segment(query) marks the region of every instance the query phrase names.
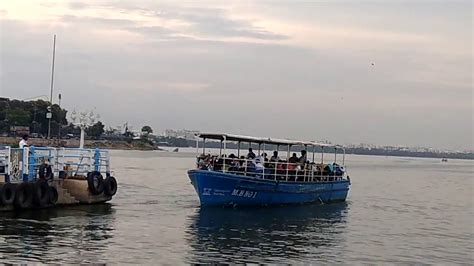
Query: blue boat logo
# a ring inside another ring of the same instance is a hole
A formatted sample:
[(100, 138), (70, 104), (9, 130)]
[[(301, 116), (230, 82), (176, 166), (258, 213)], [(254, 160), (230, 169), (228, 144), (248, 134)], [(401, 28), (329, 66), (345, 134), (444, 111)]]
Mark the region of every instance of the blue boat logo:
[(212, 188), (203, 188), (203, 190), (202, 195), (206, 196), (210, 196), (212, 191)]

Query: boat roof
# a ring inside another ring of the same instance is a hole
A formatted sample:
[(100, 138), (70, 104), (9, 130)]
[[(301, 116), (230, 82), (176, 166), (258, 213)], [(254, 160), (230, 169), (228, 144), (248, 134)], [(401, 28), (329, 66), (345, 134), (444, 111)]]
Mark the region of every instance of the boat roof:
[(222, 141), (225, 139), (228, 141), (249, 142), (261, 144), (266, 143), (264, 144), (283, 145), (302, 145), (326, 147), (332, 147), (339, 148), (343, 149), (344, 146), (331, 144), (315, 142), (316, 141), (305, 141), (285, 139), (270, 138), (266, 138), (249, 136), (232, 134), (222, 133), (199, 132), (195, 134), (197, 137), (205, 139), (213, 139)]

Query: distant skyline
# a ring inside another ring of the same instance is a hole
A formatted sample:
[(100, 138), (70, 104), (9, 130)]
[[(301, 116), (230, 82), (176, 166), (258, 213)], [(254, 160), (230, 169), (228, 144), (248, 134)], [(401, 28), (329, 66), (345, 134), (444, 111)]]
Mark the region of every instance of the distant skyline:
[(149, 124), (157, 132), (170, 128), (183, 128), (251, 135), (312, 140), (325, 139), (335, 143), (367, 143), (381, 145), (419, 146), (459, 150), (473, 150), (474, 134), (473, 101), (473, 10), (472, 1), (257, 1), (128, 1), (124, 0), (70, 1), (19, 1), (0, 1), (0, 97), (24, 99), (49, 94), (53, 35), (57, 33), (57, 43), (54, 102), (58, 103), (58, 93), (62, 94), (62, 106), (70, 110), (95, 109), (105, 124), (113, 127), (127, 122), (136, 128)]

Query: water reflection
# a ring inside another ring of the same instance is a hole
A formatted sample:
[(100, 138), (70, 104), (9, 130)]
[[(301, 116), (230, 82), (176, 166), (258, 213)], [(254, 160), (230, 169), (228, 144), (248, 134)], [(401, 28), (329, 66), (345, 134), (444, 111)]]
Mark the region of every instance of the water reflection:
[(344, 239), (341, 234), (344, 230), (348, 206), (345, 202), (340, 204), (293, 206), (272, 208), (244, 209), (200, 208), (192, 217), (186, 233), (188, 243), (191, 249), (189, 263), (228, 262), (240, 262), (244, 263), (253, 262), (261, 263), (284, 262), (292, 263), (296, 261), (311, 260), (325, 254), (328, 247), (341, 245)]
[(50, 209), (0, 213), (0, 259), (5, 262), (15, 263), (27, 261), (46, 263), (77, 263), (102, 262), (100, 251), (106, 249), (108, 239), (113, 238), (115, 211), (111, 204), (99, 204), (97, 205), (84, 205), (71, 207)]

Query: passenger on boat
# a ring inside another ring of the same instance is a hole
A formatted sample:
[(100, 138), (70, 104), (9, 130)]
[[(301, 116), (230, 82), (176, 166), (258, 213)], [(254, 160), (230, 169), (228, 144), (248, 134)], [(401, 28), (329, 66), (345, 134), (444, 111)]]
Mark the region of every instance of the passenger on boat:
[(262, 158), (262, 163), (263, 163), (265, 168), (271, 167), (269, 166), (271, 165), (267, 162), (269, 161), (266, 153), (264, 151), (261, 156)]
[(247, 159), (255, 159), (256, 156), (255, 153), (254, 153), (252, 148), (249, 148), (249, 151), (247, 155)]
[(263, 172), (264, 168), (264, 165), (262, 163), (263, 160), (261, 156), (257, 156), (255, 159), (255, 170), (258, 172)]
[(299, 158), (298, 160), (298, 158), (296, 154), (297, 153), (293, 153), (292, 155), (293, 156), (288, 159), (288, 170), (295, 170), (297, 166)]
[(292, 164), (298, 163), (298, 159), (299, 160), (296, 153), (294, 153), (291, 155), (293, 156), (288, 159), (288, 163), (294, 163)]
[(205, 170), (212, 169), (212, 163), (213, 159), (212, 159), (210, 154), (204, 155), (206, 154), (201, 154), (198, 159), (198, 168), (201, 169)]
[(274, 155), (270, 158), (270, 162), (276, 162), (280, 161), (280, 159), (278, 155), (278, 151), (274, 151), (273, 154)]
[(239, 171), (240, 169), (240, 163), (238, 157), (233, 154), (231, 154), (230, 156), (229, 154), (229, 159), (231, 159), (229, 169), (229, 171)]
[(302, 150), (301, 153), (301, 155), (298, 160), (300, 165), (304, 166), (303, 165), (307, 162), (307, 154), (306, 150)]
[(28, 147), (28, 134), (27, 136), (26, 134), (22, 136), (22, 138), (19, 143), (19, 148), (23, 149), (24, 147)]

